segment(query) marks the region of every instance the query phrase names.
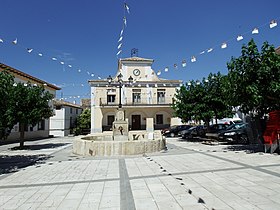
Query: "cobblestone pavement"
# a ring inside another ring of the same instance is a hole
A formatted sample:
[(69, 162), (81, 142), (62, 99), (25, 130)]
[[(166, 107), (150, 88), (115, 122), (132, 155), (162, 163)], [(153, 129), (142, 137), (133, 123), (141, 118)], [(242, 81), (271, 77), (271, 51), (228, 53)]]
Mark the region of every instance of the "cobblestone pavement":
[(239, 146), (219, 145), (205, 145), (200, 143), (183, 141), (176, 138), (167, 138), (168, 150), (161, 152), (140, 156), (118, 157), (109, 158), (103, 157), (84, 157), (75, 155), (71, 153), (73, 137), (54, 138), (37, 141), (27, 142), (30, 146), (30, 150), (17, 151), (9, 150), (17, 144), (0, 145), (0, 163), (1, 169), (6, 168), (0, 176), (0, 209), (113, 209), (142, 210), (164, 209), (168, 210), (181, 209), (259, 209), (280, 209), (280, 157), (276, 155), (250, 152)]

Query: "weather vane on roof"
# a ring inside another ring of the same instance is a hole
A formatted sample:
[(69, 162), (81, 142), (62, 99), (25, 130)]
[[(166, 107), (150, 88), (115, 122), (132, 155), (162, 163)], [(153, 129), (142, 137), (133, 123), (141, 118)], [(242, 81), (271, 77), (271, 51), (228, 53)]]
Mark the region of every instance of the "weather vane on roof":
[(131, 57), (138, 57), (138, 49), (134, 48), (131, 50)]

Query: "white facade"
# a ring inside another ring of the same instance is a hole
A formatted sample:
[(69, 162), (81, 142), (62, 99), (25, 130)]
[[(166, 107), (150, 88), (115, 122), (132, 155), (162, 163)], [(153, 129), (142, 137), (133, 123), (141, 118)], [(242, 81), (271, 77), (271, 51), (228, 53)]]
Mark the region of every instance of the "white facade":
[[(146, 129), (146, 118), (153, 118), (154, 129), (160, 129), (168, 127), (174, 122), (179, 123), (178, 120), (173, 118), (173, 111), (171, 107), (172, 101), (177, 88), (182, 84), (182, 80), (168, 80), (159, 78), (151, 67), (154, 60), (136, 57), (131, 57), (133, 58), (120, 59), (118, 65), (118, 70), (115, 77), (112, 78), (112, 83), (109, 85), (107, 80), (90, 80), (89, 83), (91, 87), (91, 133), (99, 133), (112, 128), (112, 123), (114, 120), (115, 113), (120, 103), (120, 102), (125, 113), (125, 117), (129, 124), (129, 130), (141, 130)], [(121, 88), (119, 84), (117, 76), (121, 73), (123, 82)], [(129, 78), (134, 80), (131, 84), (128, 84)]]
[[(14, 76), (14, 81), (17, 83), (26, 83), (30, 82), (31, 84), (38, 85), (43, 85), (46, 91), (50, 92), (51, 94), (55, 96), (56, 94), (56, 90), (60, 90), (61, 89), (57, 87), (44, 81), (27, 74), (4, 64), (0, 64), (0, 71), (6, 70)], [(49, 136), (49, 119), (44, 119), (36, 125), (34, 127), (30, 126), (26, 126), (25, 129), (24, 138), (26, 139), (39, 138), (45, 138)], [(8, 140), (18, 140), (20, 137), (19, 124), (15, 125), (7, 139)], [(52, 101), (51, 100), (49, 103), (52, 108)]]
[(70, 133), (71, 128), (75, 127), (75, 123), (77, 118), (81, 113), (82, 112), (82, 108), (80, 106), (63, 101), (56, 101), (54, 102), (55, 108), (55, 115), (50, 118), (50, 135), (57, 136), (68, 136)]

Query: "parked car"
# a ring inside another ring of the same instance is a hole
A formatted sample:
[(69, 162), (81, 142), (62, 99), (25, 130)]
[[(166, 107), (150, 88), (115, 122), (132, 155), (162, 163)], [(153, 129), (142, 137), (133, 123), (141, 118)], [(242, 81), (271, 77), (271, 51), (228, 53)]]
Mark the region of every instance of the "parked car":
[(183, 131), (179, 132), (178, 136), (181, 136), (181, 138), (186, 139), (190, 139), (194, 137), (200, 136), (201, 134), (202, 131), (203, 133), (204, 126), (198, 125), (200, 126), (195, 126), (190, 128), (186, 130), (181, 130)]
[(163, 135), (169, 137), (173, 137), (177, 136), (180, 131), (185, 130), (186, 130), (192, 127), (191, 125), (178, 125), (176, 126), (172, 126), (167, 130), (163, 133)]
[(247, 130), (247, 124), (245, 123), (237, 123), (228, 127), (225, 131), (221, 131), (218, 135), (218, 139), (222, 141), (232, 142), (240, 144), (246, 144), (250, 141), (248, 141)]
[[(207, 127), (204, 127), (203, 131), (201, 133), (201, 137), (210, 136), (215, 136), (213, 137), (217, 136), (217, 135), (220, 131), (225, 130), (230, 126), (229, 124), (219, 123), (218, 124), (214, 124), (210, 125), (210, 129), (209, 127), (210, 130), (207, 130)], [(210, 134), (211, 135), (206, 135), (206, 134)]]

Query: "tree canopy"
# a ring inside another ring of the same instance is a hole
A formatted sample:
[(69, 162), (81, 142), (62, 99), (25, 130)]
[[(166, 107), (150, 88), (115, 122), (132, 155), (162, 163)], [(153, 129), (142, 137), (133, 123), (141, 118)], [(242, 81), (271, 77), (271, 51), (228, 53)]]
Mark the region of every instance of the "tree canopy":
[(264, 42), (260, 52), (257, 47), (253, 39), (247, 44), (249, 45), (242, 45), (241, 56), (237, 58), (231, 58), (231, 61), (227, 63), (228, 71), (228, 82), (227, 84), (228, 96), (230, 96), (230, 103), (234, 106), (240, 106), (241, 111), (246, 114), (252, 112), (256, 114), (260, 117), (272, 110), (280, 110), (280, 56), (276, 54), (274, 47), (266, 42)]
[(224, 76), (219, 73), (215, 74), (210, 73), (207, 79), (203, 78), (202, 82), (192, 80), (184, 85), (176, 92), (173, 104), (172, 106), (175, 112), (176, 116), (181, 118), (184, 123), (190, 120), (203, 120), (208, 126), (211, 119), (215, 118), (219, 119), (228, 116), (232, 114), (232, 107), (228, 105), (225, 100), (223, 86)]
[(17, 123), (19, 123), (20, 131), (21, 134), (20, 137), (21, 142), (20, 145), (22, 147), (24, 143), (24, 126), (29, 125), (34, 126), (43, 119), (48, 118), (53, 115), (53, 111), (50, 105), (50, 101), (54, 97), (52, 94), (45, 90), (43, 86), (33, 85), (30, 83), (14, 83), (14, 77), (10, 75), (6, 72), (1, 72), (0, 77), (0, 81), (6, 82), (0, 86), (1, 87), (0, 92), (1, 96), (7, 96), (4, 101), (1, 107), (1, 114), (6, 117), (0, 119), (1, 129), (7, 129), (11, 130), (13, 126)]

